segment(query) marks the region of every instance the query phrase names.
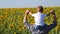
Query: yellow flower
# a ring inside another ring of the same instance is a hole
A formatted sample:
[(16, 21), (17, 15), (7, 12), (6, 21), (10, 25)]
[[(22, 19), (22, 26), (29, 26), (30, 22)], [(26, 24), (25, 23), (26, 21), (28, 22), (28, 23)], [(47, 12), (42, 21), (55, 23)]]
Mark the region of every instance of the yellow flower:
[(6, 24), (6, 21), (3, 23)]
[(12, 18), (10, 18), (10, 21), (12, 21)]
[(28, 29), (24, 26), (24, 29), (22, 30), (24, 30)]
[(16, 32), (13, 33), (16, 34)]
[(18, 31), (22, 31), (22, 28), (18, 28)]
[(11, 24), (9, 26), (10, 29), (14, 28), (14, 26), (15, 25)]
[(60, 29), (60, 25), (59, 26), (58, 24), (57, 29)]
[(5, 11), (8, 11), (8, 8), (6, 8)]
[(31, 24), (32, 26), (34, 23), (34, 21), (32, 21)]
[(3, 17), (3, 15), (0, 15), (0, 17)]
[(2, 20), (1, 16), (0, 19), (1, 20)]
[(3, 16), (6, 18), (9, 16), (5, 15)]
[(22, 26), (19, 26), (18, 31), (22, 31)]

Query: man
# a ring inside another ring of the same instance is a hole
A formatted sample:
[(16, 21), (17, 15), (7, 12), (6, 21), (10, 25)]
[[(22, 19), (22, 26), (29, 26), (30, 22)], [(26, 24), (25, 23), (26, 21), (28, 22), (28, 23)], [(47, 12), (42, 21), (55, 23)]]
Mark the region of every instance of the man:
[[(57, 25), (56, 20), (56, 16), (54, 11), (51, 12), (51, 14), (55, 15), (54, 16), (54, 20), (52, 24), (50, 25), (45, 25), (45, 27), (41, 29), (37, 29), (33, 26), (35, 25), (30, 25), (27, 20), (27, 17), (29, 13), (29, 11), (26, 11), (23, 22), (26, 28), (30, 30), (32, 34), (49, 34), (47, 33)], [(50, 13), (48, 14), (49, 16), (50, 14)]]

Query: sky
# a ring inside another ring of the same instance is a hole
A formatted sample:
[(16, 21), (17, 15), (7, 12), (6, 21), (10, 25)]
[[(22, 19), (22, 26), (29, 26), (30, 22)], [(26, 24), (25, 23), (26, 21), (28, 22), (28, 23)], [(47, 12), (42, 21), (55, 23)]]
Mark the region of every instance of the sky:
[(41, 5), (42, 6), (47, 7), (56, 6), (60, 6), (60, 0), (0, 0), (0, 8), (21, 8), (32, 7), (36, 7)]

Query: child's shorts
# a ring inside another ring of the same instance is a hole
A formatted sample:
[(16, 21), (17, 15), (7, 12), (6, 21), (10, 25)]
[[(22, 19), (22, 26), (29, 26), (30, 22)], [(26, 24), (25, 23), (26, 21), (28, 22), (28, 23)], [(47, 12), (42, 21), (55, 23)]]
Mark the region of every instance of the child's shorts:
[(46, 28), (46, 25), (42, 26), (35, 25), (33, 26), (37, 29), (42, 29)]

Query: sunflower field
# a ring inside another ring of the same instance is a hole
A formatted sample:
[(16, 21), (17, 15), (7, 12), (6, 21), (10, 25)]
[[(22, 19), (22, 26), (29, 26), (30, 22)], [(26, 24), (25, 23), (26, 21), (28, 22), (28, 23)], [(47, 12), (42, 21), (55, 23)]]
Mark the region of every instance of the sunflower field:
[[(0, 8), (0, 34), (31, 34), (29, 30), (24, 26), (23, 22), (23, 18), (25, 14), (25, 12), (27, 8)], [(56, 15), (57, 19), (57, 24), (58, 24), (54, 29), (49, 32), (49, 34), (60, 34), (60, 7), (44, 7), (44, 12), (42, 13), (46, 14), (50, 12), (50, 10), (55, 10)], [(51, 16), (46, 17), (44, 20), (47, 25), (51, 24), (53, 21), (53, 15), (49, 15)], [(34, 24), (34, 17), (33, 17), (30, 15), (28, 15), (28, 20), (31, 25)], [(32, 13), (36, 13), (36, 9), (34, 8), (29, 8), (27, 9), (31, 10)]]

